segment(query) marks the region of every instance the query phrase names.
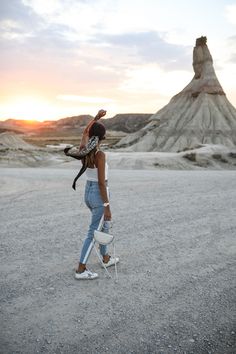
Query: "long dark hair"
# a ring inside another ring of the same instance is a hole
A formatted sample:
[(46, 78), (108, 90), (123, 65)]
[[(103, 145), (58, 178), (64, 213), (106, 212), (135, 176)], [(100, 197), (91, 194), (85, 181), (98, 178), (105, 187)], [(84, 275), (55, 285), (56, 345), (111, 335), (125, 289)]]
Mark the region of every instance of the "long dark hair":
[[(93, 150), (92, 150), (81, 160), (83, 164), (79, 172), (75, 178), (73, 182), (72, 187), (75, 191), (76, 189), (76, 183), (79, 177), (85, 172), (88, 167), (91, 168), (95, 167), (95, 157), (98, 147), (97, 145)], [(102, 123), (95, 122), (91, 127), (89, 130), (89, 138), (94, 137), (92, 136), (98, 137), (98, 141), (100, 141), (105, 138), (106, 129), (105, 128)]]
[[(91, 127), (89, 130), (89, 138), (91, 138), (93, 136), (98, 136), (99, 140), (100, 141), (105, 139), (106, 129), (102, 123), (95, 122)], [(88, 168), (88, 167), (91, 168), (95, 167), (95, 157), (98, 147), (95, 147), (89, 154), (85, 156), (84, 161), (85, 167)]]

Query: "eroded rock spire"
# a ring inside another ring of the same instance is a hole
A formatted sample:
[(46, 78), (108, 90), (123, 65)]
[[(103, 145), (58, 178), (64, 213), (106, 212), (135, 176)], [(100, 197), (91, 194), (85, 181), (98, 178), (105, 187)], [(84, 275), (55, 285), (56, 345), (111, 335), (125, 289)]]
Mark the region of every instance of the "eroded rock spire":
[(236, 147), (236, 110), (228, 100), (217, 78), (213, 65), (213, 60), (206, 43), (207, 37), (201, 37), (196, 39), (196, 44), (193, 50), (193, 62), (194, 76), (190, 83), (180, 92), (171, 99), (169, 103), (150, 118), (150, 123), (139, 131), (124, 138), (119, 142), (118, 146), (125, 147), (131, 151), (157, 151), (174, 152), (181, 151), (193, 148), (202, 144), (220, 144), (229, 147)]

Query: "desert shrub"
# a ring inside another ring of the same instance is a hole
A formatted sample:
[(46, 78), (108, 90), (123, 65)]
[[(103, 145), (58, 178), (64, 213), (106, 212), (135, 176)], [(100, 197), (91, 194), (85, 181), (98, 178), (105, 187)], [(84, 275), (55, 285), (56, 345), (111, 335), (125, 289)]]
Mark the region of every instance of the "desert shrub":
[(9, 151), (9, 148), (7, 147), (3, 147), (5, 148), (0, 148), (0, 153), (3, 154), (4, 154)]
[(231, 152), (227, 155), (232, 158), (236, 158), (236, 153), (232, 152)]
[(212, 157), (217, 160), (223, 163), (227, 163), (228, 162), (224, 157), (223, 158), (221, 154), (212, 154)]
[(221, 154), (212, 154), (212, 156), (214, 159), (221, 160), (222, 157)]
[(191, 154), (187, 154), (183, 155), (184, 158), (189, 160), (193, 162), (196, 162), (196, 153), (189, 153)]

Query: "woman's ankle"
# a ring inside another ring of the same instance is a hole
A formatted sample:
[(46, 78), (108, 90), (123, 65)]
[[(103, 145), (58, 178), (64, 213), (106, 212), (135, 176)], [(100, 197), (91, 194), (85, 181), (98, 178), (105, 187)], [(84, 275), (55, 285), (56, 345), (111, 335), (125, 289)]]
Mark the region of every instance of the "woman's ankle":
[(86, 269), (86, 264), (79, 263), (79, 264), (76, 270), (77, 273), (83, 273)]
[(103, 257), (103, 261), (104, 263), (108, 263), (110, 259), (110, 255), (106, 254), (108, 255), (104, 255)]

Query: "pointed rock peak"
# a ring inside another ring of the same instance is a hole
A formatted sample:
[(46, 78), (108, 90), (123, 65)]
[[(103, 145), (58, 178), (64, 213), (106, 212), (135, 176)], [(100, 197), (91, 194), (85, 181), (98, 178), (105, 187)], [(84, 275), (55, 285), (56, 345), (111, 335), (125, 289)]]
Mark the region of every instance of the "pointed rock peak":
[(225, 95), (225, 94), (217, 78), (213, 65), (213, 60), (207, 45), (207, 37), (202, 36), (202, 37), (196, 39), (196, 44), (193, 50), (193, 67), (195, 75), (193, 79), (190, 83), (182, 92), (185, 93), (187, 92), (191, 94), (192, 97), (196, 97), (202, 92), (210, 94), (214, 94)]
[(203, 74), (204, 73), (203, 68), (204, 63), (208, 61), (213, 64), (213, 60), (206, 43), (207, 43), (207, 37), (202, 36), (202, 37), (196, 39), (196, 46), (194, 47), (193, 56), (193, 67), (195, 74), (194, 78), (196, 79), (200, 79)]

